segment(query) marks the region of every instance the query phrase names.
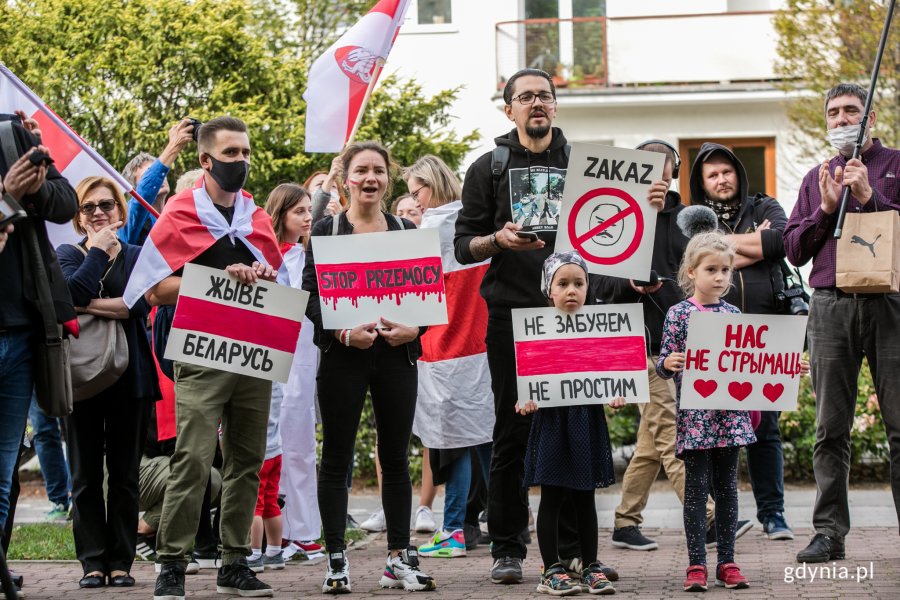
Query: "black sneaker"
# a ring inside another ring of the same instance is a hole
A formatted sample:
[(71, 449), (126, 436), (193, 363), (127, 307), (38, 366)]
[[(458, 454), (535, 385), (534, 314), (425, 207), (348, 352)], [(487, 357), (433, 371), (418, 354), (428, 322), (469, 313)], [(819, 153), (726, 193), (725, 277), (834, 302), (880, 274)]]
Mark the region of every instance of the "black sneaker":
[(192, 561), (197, 563), (200, 569), (213, 569), (221, 567), (221, 556), (215, 547), (211, 549), (194, 549), (191, 554)]
[(658, 543), (644, 536), (637, 526), (628, 526), (626, 527), (614, 529), (612, 536), (612, 546), (620, 548), (643, 551), (649, 551), (658, 549)]
[(161, 565), (161, 569), (156, 581), (154, 592), (154, 600), (184, 600), (185, 594), (184, 584), (185, 578), (185, 565), (180, 562), (166, 562)]
[(807, 547), (797, 554), (797, 562), (808, 563), (820, 563), (832, 560), (841, 560), (845, 559), (845, 548), (843, 539), (829, 536), (820, 533), (816, 533)]
[(136, 538), (135, 550), (135, 554), (143, 560), (148, 561), (155, 561), (157, 557), (155, 546), (156, 541), (155, 536), (149, 536), (142, 534), (138, 534)]
[[(706, 548), (711, 549), (715, 548), (717, 543), (717, 537), (715, 520), (707, 529), (706, 542)], [(736, 525), (735, 540), (736, 540), (753, 528), (753, 523), (748, 520), (739, 520)]]
[(270, 597), (274, 595), (273, 589), (267, 584), (261, 582), (247, 564), (245, 559), (242, 558), (230, 564), (222, 566), (218, 570), (216, 592), (222, 594), (238, 595), (242, 597)]
[(523, 559), (514, 557), (501, 557), (494, 561), (491, 571), (491, 581), (496, 584), (516, 584), (521, 583), (523, 578), (522, 567)]
[(482, 533), (479, 525), (477, 524), (464, 523), (464, 529), (465, 547), (467, 551), (473, 550), (478, 546), (482, 539)]

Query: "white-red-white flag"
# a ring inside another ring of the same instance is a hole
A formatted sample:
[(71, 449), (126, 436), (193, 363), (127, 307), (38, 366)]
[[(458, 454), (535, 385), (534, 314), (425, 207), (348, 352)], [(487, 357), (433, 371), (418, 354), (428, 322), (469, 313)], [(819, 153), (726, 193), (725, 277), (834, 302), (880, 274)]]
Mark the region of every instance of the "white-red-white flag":
[(337, 152), (341, 150), (351, 134), (366, 97), (366, 92), (373, 77), (377, 77), (377, 61), (386, 61), (411, 0), (380, 0), (374, 7), (332, 45), (313, 63), (308, 76), (307, 89), (303, 96), (307, 103), (305, 135), (305, 151), (310, 152)]
[[(58, 170), (75, 188), (82, 179), (91, 176), (105, 176), (118, 183), (124, 193), (130, 192), (133, 188), (115, 169), (86, 142), (61, 118), (4, 65), (0, 64), (0, 113), (12, 114), (19, 110), (37, 121), (42, 133), (42, 144), (48, 148)], [(80, 239), (70, 224), (55, 224), (48, 222), (47, 227), (54, 245)]]
[(440, 207), (429, 208), (423, 217), (422, 228), (437, 228), (439, 232), (448, 314), (448, 325), (430, 326), (421, 339), (423, 354), (418, 363), (418, 396), (413, 430), (427, 448), (446, 449), (471, 446), (491, 441), (495, 417), (491, 380), (487, 359), (485, 341), (488, 316), (487, 306), (479, 291), (482, 279), (490, 264), (490, 260), (474, 265), (461, 265), (454, 257), (453, 241), (456, 221), (462, 205), (461, 201), (455, 201)]

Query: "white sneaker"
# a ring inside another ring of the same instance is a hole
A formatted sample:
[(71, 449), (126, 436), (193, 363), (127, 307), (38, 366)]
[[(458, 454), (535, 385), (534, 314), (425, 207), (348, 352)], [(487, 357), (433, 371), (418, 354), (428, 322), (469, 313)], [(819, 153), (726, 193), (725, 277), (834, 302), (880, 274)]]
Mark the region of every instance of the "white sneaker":
[(349, 563), (346, 557), (346, 552), (342, 552), (330, 553), (326, 573), (326, 577), (323, 583), (322, 592), (335, 594), (351, 592), (351, 586), (349, 578)]
[(428, 591), (437, 589), (434, 579), (423, 572), (419, 569), (418, 552), (414, 546), (410, 546), (401, 552), (399, 556), (393, 556), (389, 553), (380, 583), (382, 588), (402, 588), (408, 591)]
[(416, 513), (413, 528), (416, 532), (427, 533), (433, 533), (436, 529), (436, 525), (432, 509), (426, 506), (419, 506)]
[(360, 525), (361, 529), (372, 532), (380, 532), (386, 530), (385, 518), (383, 508), (380, 508)]

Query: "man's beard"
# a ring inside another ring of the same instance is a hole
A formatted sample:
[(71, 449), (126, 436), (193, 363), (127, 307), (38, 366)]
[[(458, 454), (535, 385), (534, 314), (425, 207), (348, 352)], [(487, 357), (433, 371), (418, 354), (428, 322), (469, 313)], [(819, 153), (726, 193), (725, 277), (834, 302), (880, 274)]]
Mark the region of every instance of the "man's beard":
[(526, 124), (525, 130), (526, 134), (531, 138), (537, 140), (543, 139), (551, 130), (551, 125), (547, 125), (543, 126), (537, 126), (533, 127)]

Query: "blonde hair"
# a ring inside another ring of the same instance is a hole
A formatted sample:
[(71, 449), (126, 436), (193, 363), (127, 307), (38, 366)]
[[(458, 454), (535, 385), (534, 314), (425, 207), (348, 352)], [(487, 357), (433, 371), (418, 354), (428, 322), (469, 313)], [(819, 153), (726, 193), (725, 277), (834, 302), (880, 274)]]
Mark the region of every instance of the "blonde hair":
[(82, 235), (88, 234), (81, 222), (82, 215), (80, 209), (85, 197), (91, 192), (98, 188), (105, 187), (109, 190), (120, 212), (120, 219), (123, 223), (127, 222), (127, 206), (124, 199), (124, 196), (119, 187), (114, 181), (106, 177), (94, 176), (83, 178), (76, 187), (76, 194), (78, 202), (78, 209), (72, 219), (73, 226), (76, 232)]
[[(309, 196), (307, 190), (303, 187), (295, 183), (282, 183), (273, 189), (266, 200), (265, 209), (272, 219), (272, 224), (277, 240), (281, 243), (285, 242), (284, 235), (284, 219), (286, 214), (304, 198)], [(305, 246), (306, 239), (301, 239)]]
[(432, 193), (428, 207), (422, 208), (435, 208), (456, 200), (461, 199), (461, 186), (456, 176), (445, 163), (439, 157), (432, 155), (425, 155), (419, 159), (411, 166), (403, 169), (403, 179), (408, 182), (411, 177), (415, 177), (430, 189)]
[(678, 285), (688, 297), (694, 294), (694, 282), (688, 275), (688, 271), (696, 269), (705, 258), (714, 254), (724, 254), (732, 264), (736, 253), (733, 244), (726, 239), (721, 233), (713, 231), (698, 234), (691, 238), (685, 251), (678, 273)]
[(204, 169), (194, 169), (184, 173), (177, 179), (175, 189), (175, 195), (187, 189), (193, 188), (197, 182), (204, 174)]

